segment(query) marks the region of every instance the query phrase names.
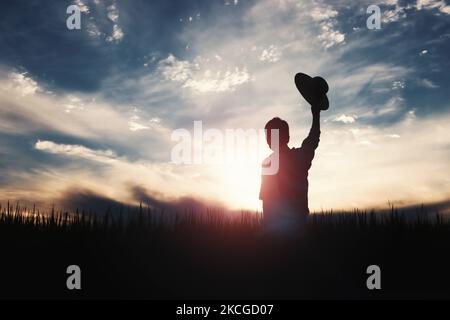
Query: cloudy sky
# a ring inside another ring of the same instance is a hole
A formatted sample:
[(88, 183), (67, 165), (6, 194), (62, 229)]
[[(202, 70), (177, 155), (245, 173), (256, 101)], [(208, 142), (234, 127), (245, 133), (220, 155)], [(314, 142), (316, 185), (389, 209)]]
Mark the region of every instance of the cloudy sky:
[[(450, 59), (450, 5), (443, 0), (380, 1), (238, 0), (129, 1), (111, 0), (43, 1), (2, 1), (0, 15), (0, 201), (15, 200), (45, 204), (58, 202), (65, 203), (88, 196), (97, 199), (113, 199), (118, 202), (156, 201), (181, 204), (190, 199), (236, 208), (259, 209), (259, 163), (174, 164), (170, 155), (177, 142), (172, 139), (173, 130), (183, 128), (192, 132), (196, 121), (202, 121), (203, 129), (214, 128), (224, 133), (228, 129), (261, 129), (274, 115), (286, 119), (291, 127), (291, 146), (299, 146), (309, 130), (311, 118), (308, 107), (295, 89), (293, 78), (297, 71), (322, 76), (329, 81), (331, 108), (322, 114), (322, 137), (310, 174), (310, 209), (386, 207), (388, 202), (400, 205), (442, 202), (450, 199)], [(377, 4), (381, 10), (381, 30), (369, 30), (366, 25), (368, 5)], [(81, 30), (68, 30), (66, 8), (76, 3), (81, 11)], [(261, 157), (268, 154), (269, 149), (260, 149)]]

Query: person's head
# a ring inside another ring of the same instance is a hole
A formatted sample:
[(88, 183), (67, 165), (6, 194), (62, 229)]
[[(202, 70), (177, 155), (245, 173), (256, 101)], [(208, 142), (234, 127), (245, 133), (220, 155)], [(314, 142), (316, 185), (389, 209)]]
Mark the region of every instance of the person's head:
[(288, 123), (284, 120), (283, 120), (278, 117), (276, 117), (267, 122), (265, 126), (266, 138), (266, 140), (270, 148), (272, 149), (272, 143), (271, 130), (277, 129), (278, 130), (279, 138), (279, 146), (280, 148), (286, 146), (287, 146), (290, 137), (289, 134), (289, 128)]

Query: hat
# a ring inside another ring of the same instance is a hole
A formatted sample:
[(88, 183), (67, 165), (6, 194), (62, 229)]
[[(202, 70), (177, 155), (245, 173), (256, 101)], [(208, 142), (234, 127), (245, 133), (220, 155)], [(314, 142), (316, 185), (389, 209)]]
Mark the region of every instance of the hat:
[(297, 73), (295, 76), (295, 84), (297, 88), (305, 100), (310, 104), (315, 106), (319, 106), (321, 110), (327, 110), (329, 107), (329, 101), (326, 94), (329, 89), (327, 82), (321, 77), (317, 76), (313, 78), (306, 74), (302, 73)]

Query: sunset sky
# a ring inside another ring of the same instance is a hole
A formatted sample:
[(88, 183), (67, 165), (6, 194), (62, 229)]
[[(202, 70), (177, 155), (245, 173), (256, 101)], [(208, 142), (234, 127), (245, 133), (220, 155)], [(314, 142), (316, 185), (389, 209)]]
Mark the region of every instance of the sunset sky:
[[(132, 203), (144, 202), (180, 205), (204, 202), (210, 206), (223, 206), (259, 210), (260, 161), (269, 154), (269, 148), (261, 149), (255, 163), (199, 164), (174, 164), (170, 153), (177, 143), (170, 138), (174, 130), (182, 128), (193, 131), (195, 121), (202, 121), (203, 129), (261, 129), (274, 115), (288, 120), (291, 132), (290, 147), (299, 146), (308, 133), (311, 123), (309, 108), (296, 89), (293, 80), (297, 72), (323, 76), (329, 83), (330, 109), (322, 113), (322, 136), (309, 176), (310, 210), (387, 207), (388, 202), (400, 205), (442, 202), (450, 200), (450, 4), (442, 0), (397, 1), (221, 0), (45, 1), (1, 1), (0, 17), (0, 203), (8, 200), (44, 204), (84, 204), (93, 199)], [(377, 4), (382, 12), (381, 30), (369, 30), (366, 26), (367, 6)], [(81, 30), (68, 30), (66, 8), (75, 3), (81, 8)]]

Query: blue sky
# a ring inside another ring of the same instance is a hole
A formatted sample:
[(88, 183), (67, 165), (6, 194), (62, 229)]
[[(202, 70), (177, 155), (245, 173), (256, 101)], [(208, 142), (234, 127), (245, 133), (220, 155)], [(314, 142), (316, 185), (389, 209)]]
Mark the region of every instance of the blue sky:
[[(402, 205), (443, 201), (450, 197), (450, 106), (449, 99), (450, 5), (443, 1), (314, 1), (290, 0), (130, 1), (4, 1), (0, 14), (0, 200), (19, 200), (46, 204), (64, 200), (80, 191), (129, 203), (140, 201), (133, 190), (144, 190), (159, 202), (193, 198), (237, 208), (258, 209), (259, 168), (175, 165), (169, 157), (174, 144), (170, 134), (177, 128), (192, 130), (194, 120), (202, 120), (204, 127), (222, 130), (233, 128), (263, 128), (266, 121), (277, 115), (289, 121), (291, 129), (291, 147), (300, 145), (310, 126), (310, 113), (292, 83), (295, 72), (324, 76), (329, 81), (331, 108), (322, 114), (322, 138), (310, 175), (310, 202), (313, 210), (322, 209), (384, 206), (388, 201)], [(382, 15), (381, 30), (370, 30), (366, 27), (367, 7), (372, 4), (379, 5)], [(75, 3), (82, 9), (81, 30), (68, 30), (66, 8)]]

